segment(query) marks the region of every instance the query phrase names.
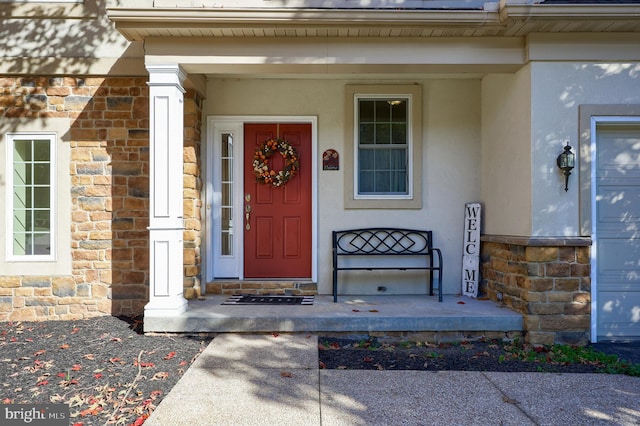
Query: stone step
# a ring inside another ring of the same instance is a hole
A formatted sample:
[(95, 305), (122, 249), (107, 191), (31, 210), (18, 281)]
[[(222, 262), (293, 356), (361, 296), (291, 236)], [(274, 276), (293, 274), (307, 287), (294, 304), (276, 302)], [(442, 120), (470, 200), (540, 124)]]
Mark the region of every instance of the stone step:
[(222, 305), (228, 296), (220, 295), (208, 296), (206, 300), (190, 301), (188, 311), (177, 317), (145, 317), (144, 332), (233, 333), (323, 333), (422, 335), (427, 340), (442, 340), (443, 336), (451, 340), (462, 340), (477, 336), (496, 338), (522, 333), (523, 325), (522, 315), (487, 300), (480, 300), (457, 296), (445, 295), (443, 302), (439, 304), (437, 297), (423, 295), (405, 296), (341, 296), (338, 303), (333, 303), (331, 296), (315, 296), (313, 305), (294, 305), (288, 306), (266, 305)]

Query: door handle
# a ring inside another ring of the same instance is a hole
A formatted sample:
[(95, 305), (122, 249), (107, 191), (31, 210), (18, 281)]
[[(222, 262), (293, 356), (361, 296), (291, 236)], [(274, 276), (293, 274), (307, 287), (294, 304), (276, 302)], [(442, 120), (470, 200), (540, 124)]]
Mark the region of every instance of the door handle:
[(250, 224), (250, 219), (251, 205), (247, 204), (245, 207), (245, 215), (246, 223), (245, 227), (247, 231), (249, 231), (251, 227)]

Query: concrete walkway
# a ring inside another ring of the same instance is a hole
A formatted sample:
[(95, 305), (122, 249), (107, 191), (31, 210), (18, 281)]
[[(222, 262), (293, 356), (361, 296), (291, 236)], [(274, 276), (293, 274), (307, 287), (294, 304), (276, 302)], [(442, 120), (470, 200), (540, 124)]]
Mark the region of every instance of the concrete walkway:
[(216, 337), (147, 420), (145, 426), (196, 425), (425, 425), (640, 425), (640, 378), (619, 375), (589, 374), (394, 371), (322, 370), (318, 369), (317, 335), (254, 335), (227, 334)]

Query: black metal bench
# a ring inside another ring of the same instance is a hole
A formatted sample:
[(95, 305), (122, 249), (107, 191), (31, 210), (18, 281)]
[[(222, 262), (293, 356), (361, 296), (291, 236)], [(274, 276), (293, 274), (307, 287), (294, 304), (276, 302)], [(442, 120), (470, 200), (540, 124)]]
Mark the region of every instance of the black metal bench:
[[(442, 255), (440, 249), (432, 247), (432, 231), (427, 231), (393, 228), (365, 228), (332, 232), (333, 262), (333, 295), (334, 303), (337, 302), (338, 271), (361, 270), (429, 270), (428, 290), (430, 295), (434, 295), (434, 273), (438, 272), (438, 290), (439, 302), (442, 302)], [(340, 262), (340, 258), (345, 257), (363, 258), (368, 256), (376, 257), (389, 256), (402, 256), (425, 257), (426, 265), (406, 265), (401, 262), (399, 266), (382, 264), (375, 258), (368, 264), (363, 264), (362, 259), (355, 265), (342, 265), (346, 262)], [(434, 263), (434, 256), (438, 258)]]

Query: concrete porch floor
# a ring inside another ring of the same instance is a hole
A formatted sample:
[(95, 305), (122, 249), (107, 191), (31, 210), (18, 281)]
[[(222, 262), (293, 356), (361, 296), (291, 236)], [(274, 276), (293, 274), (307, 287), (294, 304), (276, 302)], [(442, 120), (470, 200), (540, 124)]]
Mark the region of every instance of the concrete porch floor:
[(523, 331), (523, 316), (489, 300), (479, 300), (461, 296), (444, 296), (443, 302), (439, 303), (436, 296), (417, 295), (401, 296), (340, 296), (337, 303), (333, 303), (332, 296), (316, 295), (313, 305), (306, 306), (242, 305), (221, 305), (230, 296), (222, 295), (208, 295), (205, 300), (189, 301), (188, 311), (177, 317), (144, 317), (144, 332), (219, 333), (231, 332), (238, 333), (301, 332), (330, 333), (439, 332), (476, 332), (491, 331), (500, 332)]

